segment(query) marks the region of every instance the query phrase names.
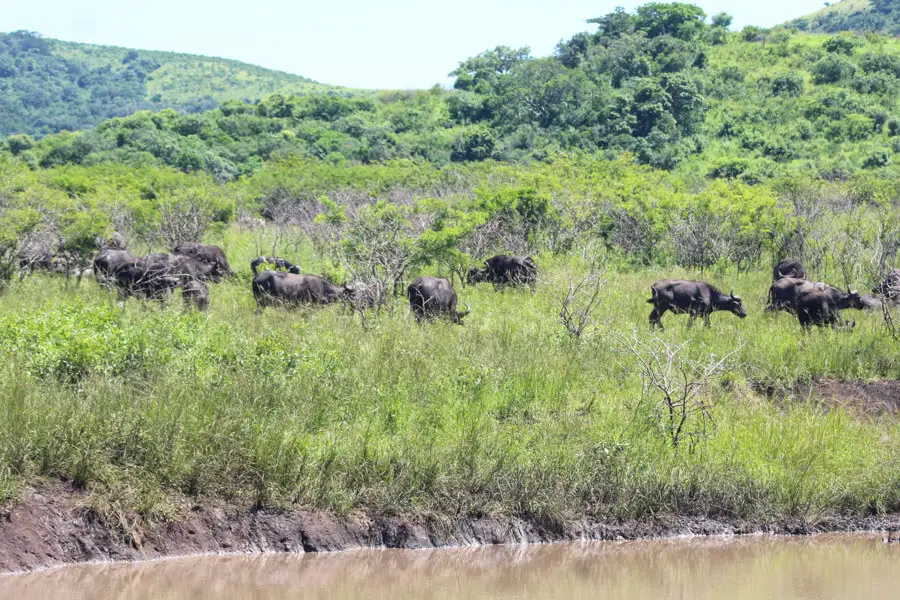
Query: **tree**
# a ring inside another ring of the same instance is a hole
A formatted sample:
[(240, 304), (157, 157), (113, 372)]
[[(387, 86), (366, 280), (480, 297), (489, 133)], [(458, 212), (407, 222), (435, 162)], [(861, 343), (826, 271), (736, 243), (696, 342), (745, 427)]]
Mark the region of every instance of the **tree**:
[(646, 32), (651, 38), (663, 35), (670, 35), (688, 41), (695, 39), (704, 28), (706, 13), (699, 7), (691, 4), (679, 3), (650, 3), (637, 8), (636, 29)]
[(727, 29), (731, 26), (733, 22), (733, 18), (730, 14), (723, 12), (717, 14), (712, 17), (711, 22), (712, 26)]

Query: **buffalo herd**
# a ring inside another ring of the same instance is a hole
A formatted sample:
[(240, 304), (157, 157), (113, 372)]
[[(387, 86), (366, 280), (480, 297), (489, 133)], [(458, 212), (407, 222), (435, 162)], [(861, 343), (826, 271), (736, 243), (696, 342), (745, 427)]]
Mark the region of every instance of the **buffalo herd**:
[[(123, 301), (129, 297), (165, 301), (180, 287), (185, 307), (203, 311), (209, 307), (209, 282), (215, 283), (235, 275), (223, 250), (217, 246), (197, 243), (179, 243), (171, 252), (136, 256), (129, 251), (123, 237), (116, 232), (111, 239), (97, 239), (98, 253), (92, 264), (93, 273), (100, 286), (116, 290)], [(891, 269), (882, 283), (874, 287), (872, 295), (807, 280), (805, 267), (798, 260), (784, 259), (773, 267), (773, 282), (769, 290), (767, 312), (786, 311), (794, 314), (804, 330), (816, 326), (855, 326), (841, 319), (841, 311), (848, 309), (865, 310), (881, 309), (882, 303), (900, 304), (900, 269)], [(356, 281), (338, 285), (322, 277), (302, 273), (300, 266), (280, 257), (260, 256), (251, 260), (252, 290), (258, 312), (269, 306), (322, 305), (341, 302), (357, 309), (374, 308), (383, 301), (381, 289)], [(656, 281), (651, 287), (649, 326), (661, 328), (664, 313), (687, 314), (689, 328), (699, 316), (709, 326), (711, 313), (724, 310), (742, 318), (748, 316), (741, 299), (732, 291), (727, 294), (704, 281), (668, 280)], [(423, 275), (406, 287), (410, 310), (418, 322), (442, 317), (460, 325), (471, 310), (458, 311), (458, 295), (448, 279)], [(487, 260), (482, 267), (471, 267), (465, 277), (466, 284), (491, 283), (497, 290), (510, 286), (536, 289), (538, 268), (530, 256), (497, 255)], [(20, 255), (20, 269), (24, 272), (38, 269), (61, 271), (59, 258), (41, 243), (25, 246)]]

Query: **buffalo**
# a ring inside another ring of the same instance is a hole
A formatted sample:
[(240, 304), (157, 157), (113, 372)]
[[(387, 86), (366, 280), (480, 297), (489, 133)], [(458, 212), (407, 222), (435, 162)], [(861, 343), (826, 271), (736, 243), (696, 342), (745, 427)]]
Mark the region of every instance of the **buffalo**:
[(125, 250), (116, 250), (109, 249), (101, 251), (93, 261), (93, 270), (95, 278), (101, 286), (108, 288), (115, 282), (115, 271), (121, 266), (127, 263), (137, 261), (138, 257)]
[(313, 275), (303, 275), (267, 270), (255, 276), (252, 283), (252, 289), (257, 305), (257, 312), (261, 312), (263, 308), (267, 306), (315, 304), (327, 304), (345, 300), (350, 292), (346, 287), (337, 285), (321, 277)]
[(208, 288), (204, 282), (196, 279), (192, 279), (182, 283), (181, 287), (182, 291), (182, 296), (185, 308), (190, 309), (196, 309), (202, 311), (206, 311), (209, 305), (209, 293)]
[(125, 299), (131, 296), (162, 301), (168, 299), (172, 291), (182, 283), (180, 278), (171, 275), (171, 261), (166, 254), (161, 255), (151, 255), (122, 263), (114, 270), (113, 275), (121, 298)]
[(467, 283), (471, 285), (480, 282), (490, 282), (496, 287), (507, 285), (527, 285), (533, 289), (535, 288), (537, 275), (537, 265), (531, 257), (525, 256), (519, 256), (497, 255), (486, 261), (483, 268), (471, 267), (467, 275)]
[(268, 265), (268, 270), (279, 270), (294, 274), (301, 274), (301, 267), (282, 258), (278, 257), (272, 257), (260, 256), (252, 260), (250, 264), (254, 276), (258, 274), (259, 267), (262, 265)]
[(194, 280), (203, 281), (211, 281), (217, 284), (221, 279), (221, 272), (218, 265), (198, 260), (188, 255), (174, 255), (169, 259), (168, 274), (172, 276), (180, 278), (184, 281)]
[(229, 264), (226, 256), (223, 250), (219, 246), (184, 242), (177, 245), (173, 250), (173, 254), (189, 256), (199, 261), (208, 263), (217, 267), (220, 275), (231, 277), (234, 273)]
[(801, 295), (807, 291), (814, 290), (825, 293), (833, 303), (841, 309), (850, 308), (862, 309), (863, 307), (860, 295), (853, 291), (844, 292), (838, 288), (822, 282), (811, 282), (803, 279), (793, 278), (784, 278), (772, 284), (769, 293), (769, 304), (766, 310), (770, 312), (785, 310), (792, 313), (796, 313), (798, 309), (798, 302)]
[(881, 296), (890, 303), (896, 303), (900, 302), (900, 268), (891, 268), (883, 282), (873, 288), (873, 293)]
[(804, 267), (799, 260), (791, 259), (783, 259), (773, 269), (773, 283), (785, 278), (805, 279), (807, 275)]
[[(844, 294), (838, 290), (836, 295), (833, 289), (807, 288), (799, 293), (796, 304), (797, 317), (802, 327), (808, 331), (813, 324), (819, 327), (827, 325), (835, 327), (844, 323), (840, 315), (840, 310), (847, 308), (863, 309), (859, 294), (855, 292)], [(850, 322), (850, 328), (854, 327), (856, 323)]]
[(704, 320), (706, 326), (710, 326), (710, 314), (715, 311), (729, 311), (741, 318), (745, 318), (747, 314), (742, 304), (741, 298), (732, 294), (725, 294), (713, 286), (704, 282), (679, 280), (661, 280), (652, 285), (652, 298), (646, 301), (654, 306), (649, 318), (651, 328), (657, 326), (663, 329), (661, 318), (668, 311), (678, 314), (689, 313), (688, 327), (692, 327), (695, 318), (701, 316)]
[(408, 286), (407, 292), (411, 310), (418, 321), (429, 319), (442, 315), (448, 316), (453, 323), (462, 325), (462, 319), (471, 312), (467, 304), (467, 311), (461, 312), (457, 311), (457, 295), (448, 279), (436, 277), (419, 277)]

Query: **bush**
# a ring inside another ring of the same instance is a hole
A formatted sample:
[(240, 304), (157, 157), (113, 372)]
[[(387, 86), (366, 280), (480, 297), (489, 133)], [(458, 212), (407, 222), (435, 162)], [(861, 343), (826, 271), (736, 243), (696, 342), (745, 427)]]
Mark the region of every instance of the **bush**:
[(778, 74), (773, 78), (771, 86), (772, 94), (776, 96), (793, 97), (797, 97), (803, 94), (805, 87), (804, 77), (800, 74), (795, 72), (783, 72)]
[(851, 55), (857, 47), (863, 45), (863, 41), (851, 35), (844, 34), (839, 36), (828, 39), (823, 45), (826, 50), (831, 53), (847, 55)]
[(813, 65), (811, 70), (815, 84), (832, 84), (853, 76), (856, 72), (856, 68), (854, 64), (842, 56), (831, 54), (822, 59)]

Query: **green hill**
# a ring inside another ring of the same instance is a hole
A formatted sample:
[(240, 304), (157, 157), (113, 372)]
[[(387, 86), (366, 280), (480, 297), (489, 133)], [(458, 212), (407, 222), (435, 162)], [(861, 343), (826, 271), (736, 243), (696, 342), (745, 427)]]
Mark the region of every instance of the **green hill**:
[(178, 53), (135, 50), (117, 47), (100, 46), (46, 39), (32, 32), (19, 31), (0, 35), (0, 136), (22, 133), (40, 136), (60, 131), (86, 129), (112, 117), (124, 116), (143, 109), (157, 110), (173, 108), (183, 112), (198, 112), (211, 109), (227, 99), (253, 102), (277, 92), (301, 96), (314, 91), (350, 93), (338, 88), (322, 85), (302, 77), (230, 60)]
[(893, 35), (900, 35), (900, 4), (895, 0), (842, 0), (841, 2), (831, 4), (816, 12), (791, 22), (790, 25), (795, 26), (804, 31), (824, 33), (834, 33), (846, 31), (887, 33)]
[(224, 181), (255, 172), (270, 158), (289, 157), (370, 163), (402, 158), (442, 164), (496, 159), (513, 162), (544, 161), (561, 152), (599, 153), (612, 158), (627, 152), (639, 162), (679, 173), (690, 180), (739, 178), (750, 183), (797, 175), (842, 181), (858, 170), (893, 176), (900, 173), (900, 41), (887, 36), (799, 34), (789, 29), (727, 31), (727, 17), (716, 15), (710, 23), (701, 9), (683, 4), (652, 5), (633, 14), (618, 11), (592, 21), (600, 27), (561, 43), (552, 57), (534, 58), (524, 49), (497, 47), (460, 63), (453, 91), (387, 92), (351, 97), (317, 94), (303, 97), (275, 94), (254, 105), (231, 99), (211, 111), (187, 115), (171, 111), (146, 111), (105, 121), (90, 131), (49, 136), (37, 142), (15, 135), (5, 147), (34, 167), (119, 162), (135, 165), (168, 165), (186, 172), (205, 171)]

